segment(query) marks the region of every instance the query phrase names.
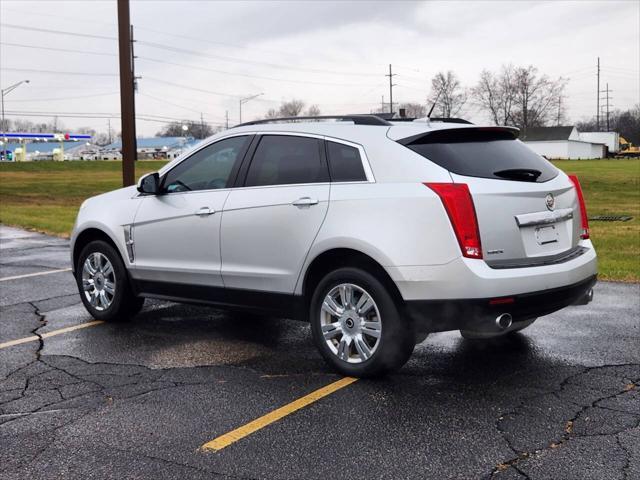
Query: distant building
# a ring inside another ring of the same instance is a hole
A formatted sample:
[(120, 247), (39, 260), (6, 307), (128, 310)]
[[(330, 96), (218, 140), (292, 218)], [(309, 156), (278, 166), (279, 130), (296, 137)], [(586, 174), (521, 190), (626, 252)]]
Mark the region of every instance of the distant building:
[[(201, 141), (190, 137), (153, 137), (149, 138), (137, 138), (137, 149), (138, 159), (171, 159), (176, 157)], [(122, 142), (119, 140), (101, 148), (100, 155), (106, 159), (111, 156), (121, 160)]]
[(575, 126), (556, 126), (552, 127), (533, 127), (527, 128), (526, 132), (521, 132), (520, 139), (537, 153), (549, 159), (586, 159), (605, 158), (607, 155), (607, 148), (604, 142), (588, 141), (583, 139)]
[(617, 132), (579, 132), (580, 139), (585, 141), (598, 143), (602, 143), (606, 145), (608, 150), (608, 153), (612, 154), (617, 153), (620, 149), (620, 134)]

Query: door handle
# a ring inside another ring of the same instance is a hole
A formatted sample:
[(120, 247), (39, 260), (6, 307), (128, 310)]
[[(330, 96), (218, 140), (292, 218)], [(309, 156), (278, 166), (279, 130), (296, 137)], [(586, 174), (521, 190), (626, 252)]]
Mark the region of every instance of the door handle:
[(195, 214), (195, 215), (200, 216), (205, 216), (210, 215), (215, 213), (215, 210), (212, 209), (208, 207), (202, 207), (196, 211)]
[(292, 202), (292, 205), (299, 207), (304, 206), (309, 206), (318, 204), (319, 202), (318, 200), (313, 198), (307, 197), (302, 197)]

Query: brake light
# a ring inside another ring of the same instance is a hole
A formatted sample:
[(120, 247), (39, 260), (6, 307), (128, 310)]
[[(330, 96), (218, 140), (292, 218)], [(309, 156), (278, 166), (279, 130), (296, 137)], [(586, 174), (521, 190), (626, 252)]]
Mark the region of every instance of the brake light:
[(423, 184), (433, 190), (440, 198), (447, 212), (464, 257), (471, 258), (482, 259), (482, 252), (476, 214), (472, 198), (467, 184), (439, 183), (425, 183)]
[(572, 182), (575, 188), (578, 199), (580, 211), (581, 219), (581, 232), (580, 239), (590, 239), (588, 220), (587, 212), (583, 194), (580, 183), (576, 175), (569, 175), (569, 178)]

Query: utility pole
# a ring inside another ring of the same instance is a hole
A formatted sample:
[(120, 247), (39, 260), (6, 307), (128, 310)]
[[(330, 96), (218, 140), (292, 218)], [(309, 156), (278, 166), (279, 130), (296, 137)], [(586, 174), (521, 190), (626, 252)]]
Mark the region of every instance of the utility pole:
[(393, 86), (395, 86), (396, 85), (392, 83), (392, 77), (396, 75), (392, 73), (392, 66), (393, 65), (389, 64), (389, 74), (384, 75), (389, 77), (389, 91), (390, 95), (389, 106), (389, 113), (393, 115)]
[(608, 83), (606, 83), (606, 89), (601, 91), (601, 93), (605, 93), (605, 97), (602, 97), (601, 100), (605, 100), (606, 102), (606, 106), (605, 110), (606, 114), (606, 121), (607, 131), (610, 131), (610, 105), (609, 100), (613, 99), (611, 98), (609, 94), (613, 90), (609, 90)]
[(384, 95), (382, 95), (381, 98), (381, 109), (380, 111), (381, 113), (384, 112)]
[(560, 95), (558, 98), (558, 102), (557, 121), (557, 126), (560, 126), (561, 114), (562, 97)]
[(597, 103), (596, 130), (600, 132), (600, 59), (598, 56), (597, 61)]
[(110, 145), (112, 143), (112, 139), (111, 128), (110, 117), (108, 120), (108, 141)]
[(135, 163), (137, 155), (137, 150), (135, 116), (135, 80), (133, 62), (132, 28), (130, 20), (129, 0), (118, 0), (117, 4), (118, 12), (119, 62), (120, 82), (122, 154), (122, 162), (123, 186), (133, 185), (135, 181)]
[(201, 138), (205, 138), (204, 131), (204, 124), (203, 115), (202, 111), (200, 115), (201, 123), (201, 133), (200, 131)]
[(228, 110), (226, 110), (225, 113), (225, 129), (228, 129), (229, 127), (229, 119)]

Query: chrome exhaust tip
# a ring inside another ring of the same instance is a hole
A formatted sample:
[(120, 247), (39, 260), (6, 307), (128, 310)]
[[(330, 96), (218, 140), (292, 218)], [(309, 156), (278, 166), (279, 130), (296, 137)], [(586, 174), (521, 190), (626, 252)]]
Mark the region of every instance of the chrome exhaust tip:
[(504, 330), (510, 327), (512, 323), (512, 315), (508, 313), (504, 313), (496, 317), (496, 318), (495, 322), (498, 328), (502, 330)]

